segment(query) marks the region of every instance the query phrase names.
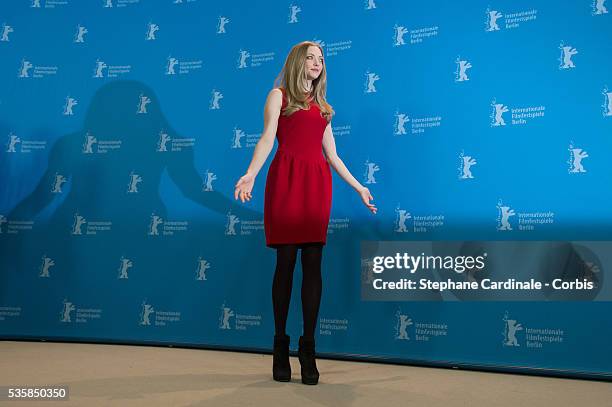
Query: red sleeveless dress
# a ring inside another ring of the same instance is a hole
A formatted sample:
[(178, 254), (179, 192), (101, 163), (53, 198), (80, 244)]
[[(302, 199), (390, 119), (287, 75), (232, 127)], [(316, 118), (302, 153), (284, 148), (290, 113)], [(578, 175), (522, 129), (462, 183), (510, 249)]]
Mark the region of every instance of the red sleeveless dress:
[(321, 115), (319, 106), (311, 100), (309, 110), (299, 110), (288, 116), (283, 116), (282, 111), (287, 105), (285, 90), (280, 88), (283, 93), (282, 109), (278, 119), (277, 134), (278, 148), (269, 168), (266, 181), (264, 203), (264, 227), (267, 247), (275, 247), (279, 244), (319, 242), (325, 245), (331, 208), (332, 192), (332, 177), (330, 166), (323, 153), (322, 142), (324, 131), (328, 123)]

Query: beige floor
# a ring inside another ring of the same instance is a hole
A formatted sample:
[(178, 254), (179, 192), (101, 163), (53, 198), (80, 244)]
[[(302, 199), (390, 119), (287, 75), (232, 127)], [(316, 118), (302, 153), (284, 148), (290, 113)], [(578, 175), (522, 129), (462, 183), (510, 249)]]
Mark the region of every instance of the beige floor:
[(444, 407), (461, 406), (564, 407), (610, 406), (612, 402), (612, 383), (604, 382), (469, 371), (317, 359), (321, 378), (318, 386), (301, 385), (297, 358), (291, 357), (293, 376), (291, 383), (274, 382), (271, 377), (271, 355), (236, 352), (139, 346), (0, 341), (0, 385), (41, 385), (68, 384), (70, 391), (70, 400), (57, 402), (0, 402), (0, 406), (132, 406), (280, 406), (311, 405), (340, 407), (347, 406), (411, 406)]

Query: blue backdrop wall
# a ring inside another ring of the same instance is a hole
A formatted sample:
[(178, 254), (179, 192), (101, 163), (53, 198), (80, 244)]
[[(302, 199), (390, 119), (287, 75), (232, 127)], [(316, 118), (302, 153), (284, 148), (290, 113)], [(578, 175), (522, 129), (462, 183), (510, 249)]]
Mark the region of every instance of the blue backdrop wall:
[[(340, 158), (373, 195), (379, 214), (371, 215), (354, 191), (334, 173), (333, 207), (323, 262), (324, 284), (316, 346), (319, 354), (360, 356), (394, 360), (609, 376), (612, 371), (612, 315), (610, 303), (592, 298), (586, 301), (474, 302), (460, 297), (413, 302), (361, 301), (361, 267), (359, 253), (361, 240), (610, 240), (612, 217), (612, 188), (607, 187), (612, 168), (612, 15), (605, 0), (427, 2), (405, 1), (212, 2), (200, 0), (33, 0), (0, 4), (0, 136), (4, 141), (0, 156), (0, 335), (4, 338), (45, 338), (184, 344), (270, 350), (274, 326), (270, 293), (276, 253), (265, 246), (263, 227), (263, 194), (270, 157), (256, 179), (252, 202), (234, 201), (233, 186), (246, 169), (263, 127), (263, 104), (292, 44), (308, 39), (323, 45), (328, 72), (328, 99), (337, 113), (332, 123)], [(288, 331), (294, 338), (301, 334), (300, 266), (298, 261)]]

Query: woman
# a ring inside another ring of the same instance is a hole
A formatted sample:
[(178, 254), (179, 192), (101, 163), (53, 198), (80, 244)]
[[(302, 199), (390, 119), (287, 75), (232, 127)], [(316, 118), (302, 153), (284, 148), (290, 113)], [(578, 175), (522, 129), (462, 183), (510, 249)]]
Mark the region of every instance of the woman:
[(302, 384), (318, 384), (319, 373), (316, 366), (314, 335), (322, 291), (321, 269), (322, 249), (325, 244), (331, 207), (332, 189), (331, 165), (343, 179), (358, 192), (364, 204), (375, 214), (378, 209), (368, 201), (374, 200), (368, 189), (360, 184), (350, 173), (336, 152), (331, 123), (334, 111), (326, 101), (326, 71), (321, 47), (316, 42), (304, 41), (294, 46), (287, 57), (284, 66), (267, 98), (264, 111), (264, 131), (255, 148), (253, 157), (246, 173), (235, 185), (235, 200), (250, 201), (255, 178), (273, 148), (275, 135), (278, 139), (279, 147), (270, 166), (265, 186), (264, 207), (264, 227), (267, 246), (277, 249), (277, 260), (272, 289), (275, 329), (273, 359), (273, 379), (279, 381), (290, 381), (291, 371), (289, 360), (289, 337), (285, 331), (291, 294), (293, 274), (298, 248), (300, 248), (303, 277), (301, 290), (303, 319), (303, 334), (299, 339), (298, 355), (301, 366)]

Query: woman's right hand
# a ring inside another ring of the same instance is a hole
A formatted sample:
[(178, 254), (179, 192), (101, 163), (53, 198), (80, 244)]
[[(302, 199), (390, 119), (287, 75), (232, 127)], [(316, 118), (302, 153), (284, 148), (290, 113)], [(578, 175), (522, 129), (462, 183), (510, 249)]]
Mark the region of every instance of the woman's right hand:
[(235, 199), (240, 198), (242, 202), (249, 201), (252, 197), (251, 193), (254, 183), (255, 177), (247, 172), (246, 174), (239, 179), (235, 186)]

